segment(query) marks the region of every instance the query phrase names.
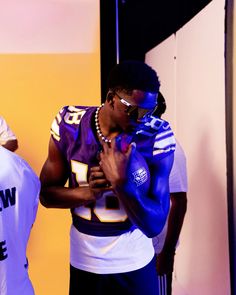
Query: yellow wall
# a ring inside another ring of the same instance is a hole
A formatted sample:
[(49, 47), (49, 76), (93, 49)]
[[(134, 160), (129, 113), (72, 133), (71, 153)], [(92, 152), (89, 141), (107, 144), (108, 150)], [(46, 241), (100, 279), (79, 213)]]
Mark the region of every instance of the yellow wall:
[[(46, 158), (50, 125), (55, 115), (61, 107), (68, 104), (87, 105), (96, 105), (100, 103), (100, 62), (99, 49), (90, 54), (37, 54), (0, 55), (0, 82), (1, 112), (17, 136), (20, 145), (17, 153), (25, 158), (38, 175)], [(36, 221), (33, 228), (29, 243), (28, 252), (30, 276), (37, 295), (68, 294), (69, 266), (69, 236), (70, 214), (68, 210), (46, 209), (40, 205)]]

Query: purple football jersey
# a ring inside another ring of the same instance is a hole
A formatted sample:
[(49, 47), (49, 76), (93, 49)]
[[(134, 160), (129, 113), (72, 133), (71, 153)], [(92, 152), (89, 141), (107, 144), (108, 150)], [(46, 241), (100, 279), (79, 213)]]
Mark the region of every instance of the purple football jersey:
[[(60, 110), (52, 123), (51, 132), (53, 140), (67, 161), (70, 172), (69, 179), (69, 187), (87, 186), (90, 168), (99, 165), (98, 156), (101, 150), (101, 146), (95, 133), (94, 127), (94, 119), (96, 107), (66, 106)], [(118, 235), (134, 228), (128, 218), (124, 208), (117, 198), (111, 190), (104, 193), (100, 199), (91, 204), (71, 209), (74, 226), (81, 232), (91, 235), (100, 236), (113, 236)], [(167, 122), (155, 117), (150, 117), (146, 123), (139, 128), (133, 136), (133, 141), (135, 141), (137, 146), (137, 150), (143, 155), (146, 161), (150, 163), (153, 157), (162, 158), (174, 152), (175, 148), (175, 140), (172, 130)]]

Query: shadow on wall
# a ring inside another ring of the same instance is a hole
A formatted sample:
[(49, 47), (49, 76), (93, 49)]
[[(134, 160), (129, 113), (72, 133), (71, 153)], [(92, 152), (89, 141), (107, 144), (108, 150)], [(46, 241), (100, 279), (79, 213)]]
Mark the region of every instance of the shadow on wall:
[[(181, 269), (181, 280), (186, 282), (187, 290), (192, 290), (191, 295), (197, 294), (201, 291), (201, 295), (211, 295), (214, 288), (214, 295), (220, 295), (224, 294), (225, 287), (229, 289), (227, 278), (229, 270), (228, 267), (228, 246), (227, 223), (227, 211), (226, 188), (225, 186), (226, 180), (219, 177), (219, 167), (223, 167), (219, 163), (222, 159), (217, 158), (211, 138), (211, 134), (210, 129), (208, 133), (203, 134), (198, 147), (196, 147), (195, 152), (191, 158), (191, 163), (188, 161), (189, 181), (188, 204), (187, 214), (184, 223), (184, 233), (181, 237), (181, 248), (184, 253), (179, 260), (178, 268)], [(178, 280), (178, 269), (176, 269), (177, 277)]]

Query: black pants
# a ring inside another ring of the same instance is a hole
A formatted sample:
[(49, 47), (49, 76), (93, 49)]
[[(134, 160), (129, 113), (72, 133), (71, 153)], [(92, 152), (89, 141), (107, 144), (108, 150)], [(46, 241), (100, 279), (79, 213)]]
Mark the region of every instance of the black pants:
[(159, 295), (158, 286), (158, 279), (155, 267), (156, 258), (154, 258), (149, 264), (142, 268), (134, 271), (124, 273), (110, 274), (97, 274), (84, 271), (77, 269), (70, 265), (70, 295), (90, 294), (95, 295)]

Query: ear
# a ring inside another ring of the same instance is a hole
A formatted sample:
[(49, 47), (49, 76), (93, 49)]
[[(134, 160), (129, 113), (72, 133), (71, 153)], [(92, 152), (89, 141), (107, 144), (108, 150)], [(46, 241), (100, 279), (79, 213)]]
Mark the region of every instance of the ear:
[(107, 101), (110, 106), (114, 109), (114, 93), (112, 91), (108, 91), (106, 98)]
[(113, 101), (114, 93), (112, 91), (108, 91), (106, 98), (106, 99), (108, 102), (112, 102)]

